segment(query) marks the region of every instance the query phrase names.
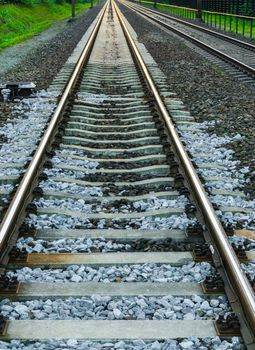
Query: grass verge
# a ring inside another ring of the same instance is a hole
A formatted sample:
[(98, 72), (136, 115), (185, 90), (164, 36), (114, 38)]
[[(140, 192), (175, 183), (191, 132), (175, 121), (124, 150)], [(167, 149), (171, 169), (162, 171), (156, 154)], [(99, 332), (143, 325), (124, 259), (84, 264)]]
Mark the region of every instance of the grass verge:
[[(17, 5), (0, 5), (0, 49), (2, 49), (24, 41), (29, 38), (30, 38), (46, 29), (56, 21), (65, 19), (71, 17), (71, 5), (68, 3), (61, 4), (51, 3), (41, 4), (33, 6)], [(90, 7), (90, 0), (89, 2), (76, 4), (76, 14), (80, 13), (81, 11)]]

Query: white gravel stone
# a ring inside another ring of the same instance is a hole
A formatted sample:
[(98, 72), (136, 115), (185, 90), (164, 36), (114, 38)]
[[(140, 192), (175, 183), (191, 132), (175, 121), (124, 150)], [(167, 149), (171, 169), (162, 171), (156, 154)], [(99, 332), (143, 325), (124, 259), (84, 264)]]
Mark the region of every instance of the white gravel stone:
[(250, 209), (255, 210), (255, 200), (248, 200), (238, 196), (232, 197), (234, 196), (228, 196), (218, 195), (214, 195), (216, 196), (211, 196), (211, 198), (212, 202), (217, 203), (217, 205), (225, 207), (237, 207)]
[(86, 92), (79, 92), (77, 95), (79, 100), (81, 100), (85, 99), (87, 104), (92, 103), (92, 105), (97, 104), (101, 104), (106, 101), (110, 101), (111, 99), (111, 97), (105, 94), (94, 94)]
[(10, 168), (3, 168), (5, 169), (0, 169), (0, 176), (19, 176), (21, 172), (21, 170), (20, 169)]
[[(98, 282), (106, 282), (104, 283), (115, 282), (117, 278), (124, 282), (144, 282), (148, 281), (153, 282), (202, 282), (206, 276), (214, 274), (216, 270), (207, 262), (197, 263), (191, 262), (191, 263), (178, 267), (167, 264), (158, 265), (154, 264), (142, 264), (118, 266), (101, 267), (95, 268), (84, 265), (72, 265), (62, 269), (45, 269), (37, 268), (33, 269), (26, 267), (13, 271), (8, 271), (6, 276), (13, 277), (17, 277), (19, 281), (26, 282), (71, 282), (75, 275), (80, 282), (85, 282), (89, 281)], [(194, 302), (201, 302), (200, 296), (196, 296), (191, 300)]]
[(221, 212), (222, 211), (218, 210), (217, 213), (222, 222), (228, 224), (232, 224), (233, 227), (236, 227), (238, 223), (238, 227), (242, 226), (242, 228), (254, 231), (255, 229), (255, 212), (245, 213), (222, 212)]
[[(4, 168), (0, 169), (0, 176), (19, 175), (23, 171), (23, 167), (9, 169), (8, 164), (19, 163), (21, 166), (31, 159), (30, 154), (36, 147), (36, 143), (39, 139), (42, 131), (56, 105), (56, 98), (50, 95), (47, 95), (43, 92), (38, 92), (35, 97), (21, 100), (13, 107), (12, 113), (14, 117), (6, 122), (3, 126), (0, 127), (0, 135), (1, 135), (8, 140), (1, 146), (0, 153), (0, 160), (1, 164), (7, 164)], [(7, 186), (5, 189), (9, 189)]]
[(114, 350), (112, 349), (126, 350), (181, 350), (186, 348), (184, 347), (190, 345), (185, 349), (193, 350), (221, 350), (225, 349), (240, 350), (245, 350), (245, 347), (240, 339), (236, 337), (226, 340), (222, 340), (218, 337), (212, 338), (199, 339), (195, 337), (190, 337), (185, 339), (179, 340), (170, 339), (165, 341), (159, 341), (149, 342), (139, 339), (131, 341), (103, 342), (81, 341), (77, 341), (76, 339), (58, 340), (53, 339), (46, 341), (39, 342), (25, 343), (19, 340), (12, 340), (9, 342), (0, 341), (0, 346), (1, 350), (36, 350), (34, 349), (43, 350), (60, 350), (64, 349), (66, 350), (70, 349), (89, 350)]
[(137, 201), (133, 203), (133, 207), (142, 211), (153, 210), (161, 209), (166, 208), (184, 208), (186, 204), (190, 203), (189, 202), (188, 199), (184, 196), (180, 196), (176, 199), (172, 200), (161, 199), (156, 197), (152, 197), (147, 200), (143, 200)]
[[(207, 164), (214, 165), (212, 164), (224, 166), (224, 169), (210, 168), (199, 168), (198, 171), (205, 179), (207, 185), (212, 189), (229, 190), (227, 191), (241, 190), (245, 183), (245, 174), (249, 173), (249, 168), (245, 167), (241, 169), (237, 168), (239, 166), (240, 162), (233, 159), (234, 151), (223, 147), (231, 143), (240, 140), (242, 137), (238, 135), (231, 137), (226, 136), (220, 137), (214, 134), (210, 134), (206, 132), (206, 129), (214, 123), (196, 123), (188, 128), (185, 126), (177, 126), (181, 133), (181, 137), (185, 142), (187, 146), (186, 147), (191, 153), (195, 162), (199, 166)], [(243, 228), (254, 230), (255, 228), (255, 214), (251, 212), (251, 213), (237, 215), (232, 214), (232, 212), (222, 213), (219, 211), (217, 213), (223, 223), (232, 224), (234, 228), (237, 224), (242, 225)], [(219, 206), (235, 207), (255, 209), (255, 201), (247, 198), (243, 198), (236, 196), (231, 196), (216, 195), (211, 196), (211, 200)], [(206, 177), (225, 177), (228, 179), (222, 179), (221, 181), (207, 180)]]
[(186, 341), (181, 342), (180, 345), (181, 349), (191, 349), (193, 345), (193, 342), (191, 341), (186, 340)]
[[(143, 230), (162, 229), (178, 229), (183, 230), (187, 228), (189, 224), (194, 224), (196, 221), (196, 219), (189, 219), (185, 213), (181, 215), (172, 215), (168, 217), (143, 217), (139, 219), (111, 219), (113, 229), (114, 228), (124, 228), (128, 229), (134, 227), (134, 225), (139, 229)], [(56, 214), (48, 215), (45, 214), (41, 215), (29, 214), (25, 221), (28, 225), (34, 225), (37, 229), (60, 228), (70, 228), (68, 229), (81, 228), (85, 229), (92, 228), (97, 228), (99, 229), (108, 228), (104, 225), (106, 224), (105, 219), (102, 219), (97, 222), (96, 227), (93, 225), (89, 219), (86, 219), (86, 215), (82, 218)]]
[(71, 157), (65, 156), (67, 157), (61, 158), (63, 157), (59, 158), (55, 156), (51, 159), (54, 167), (54, 165), (56, 165), (61, 166), (62, 164), (64, 168), (65, 165), (70, 165), (74, 166), (81, 167), (84, 174), (95, 173), (95, 171), (97, 167), (99, 164), (98, 162), (86, 160), (87, 159), (82, 160), (78, 159), (74, 159)]
[(100, 196), (104, 196), (100, 187), (90, 186), (91, 187), (80, 186), (73, 183), (65, 182), (54, 181), (53, 179), (48, 179), (50, 180), (40, 182), (40, 187), (42, 187), (44, 191), (61, 191), (65, 193), (79, 194), (82, 195), (95, 197)]
[[(34, 204), (39, 208), (58, 208), (65, 209), (82, 212), (87, 214), (98, 213), (102, 211), (106, 212), (106, 206), (109, 207), (110, 203), (106, 198), (97, 204), (98, 205), (86, 203), (84, 199), (71, 199), (73, 198), (57, 199), (59, 198), (49, 199), (41, 198), (34, 201)], [(137, 201), (131, 204), (121, 206), (117, 208), (113, 206), (109, 212), (112, 213), (127, 213), (140, 211), (145, 212), (151, 210), (156, 210), (168, 208), (184, 208), (188, 201), (184, 196), (180, 196), (175, 200), (170, 200), (157, 198), (153, 196), (147, 200)]]
[(252, 279), (250, 280), (254, 280), (255, 278), (255, 262), (249, 262), (251, 263), (241, 264), (243, 271)]
[(3, 192), (7, 191), (10, 192), (14, 187), (12, 184), (1, 184), (0, 187), (0, 191), (5, 191)]
[(84, 178), (84, 174), (86, 174), (82, 171), (71, 170), (58, 168), (46, 168), (45, 167), (44, 172), (49, 178), (50, 179), (54, 179), (55, 177), (60, 178), (67, 178), (80, 179)]
[[(186, 307), (185, 298), (168, 295), (161, 297), (146, 297), (142, 296), (134, 297), (115, 297), (94, 295), (90, 297), (59, 299), (49, 300), (35, 299), (27, 301), (13, 301), (6, 299), (0, 301), (0, 309), (3, 316), (11, 320), (18, 319), (47, 319), (62, 320), (60, 319), (105, 320), (109, 319), (124, 320), (130, 316), (134, 319), (168, 319), (172, 320), (191, 319), (189, 320), (217, 319), (219, 315), (231, 311), (225, 296), (214, 297), (220, 304), (216, 307), (210, 306), (210, 300), (202, 299), (202, 302), (193, 303), (193, 308)], [(12, 310), (1, 309), (5, 305), (11, 306)], [(139, 303), (140, 299), (145, 303)]]
[(69, 252), (76, 253), (87, 252), (91, 252), (97, 250), (104, 252), (119, 251), (128, 250), (132, 247), (128, 244), (116, 243), (111, 240), (107, 240), (103, 238), (96, 239), (92, 239), (84, 237), (81, 237), (74, 239), (69, 238), (65, 239), (61, 239), (53, 241), (38, 240), (34, 240), (33, 237), (28, 237), (24, 238), (22, 237), (18, 239), (16, 246), (20, 249), (25, 249), (29, 253), (35, 252), (40, 253), (60, 253)]
[(254, 250), (255, 248), (255, 240), (246, 238), (247, 237), (238, 236), (234, 235), (229, 237), (229, 241), (236, 246), (240, 246), (239, 245), (245, 248), (245, 250)]

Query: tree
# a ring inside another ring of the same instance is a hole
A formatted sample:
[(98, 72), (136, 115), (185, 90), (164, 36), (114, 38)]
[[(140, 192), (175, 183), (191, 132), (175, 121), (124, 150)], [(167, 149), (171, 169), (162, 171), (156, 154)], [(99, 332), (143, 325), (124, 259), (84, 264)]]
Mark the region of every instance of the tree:
[(239, 13), (240, 15), (249, 16), (255, 16), (255, 15), (253, 0), (243, 0), (243, 2), (240, 6)]

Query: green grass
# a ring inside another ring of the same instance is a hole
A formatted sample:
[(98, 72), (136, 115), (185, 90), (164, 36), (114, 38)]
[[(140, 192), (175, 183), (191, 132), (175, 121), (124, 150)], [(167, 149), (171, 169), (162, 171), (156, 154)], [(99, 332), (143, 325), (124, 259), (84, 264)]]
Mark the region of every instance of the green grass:
[[(65, 19), (71, 17), (71, 5), (67, 3), (62, 4), (50, 3), (40, 4), (32, 6), (18, 5), (0, 5), (0, 49), (2, 49), (24, 41), (43, 31), (56, 21)], [(90, 7), (90, 2), (85, 3), (76, 3), (76, 14)]]
[[(250, 37), (255, 38), (255, 19), (252, 23), (252, 28), (250, 20), (239, 19), (236, 25), (236, 16), (221, 16), (212, 14), (210, 15), (202, 11), (202, 20), (206, 23), (220, 29), (237, 33), (245, 36), (246, 37)], [(196, 9), (186, 9), (161, 3), (157, 3), (155, 8), (178, 16), (191, 19), (196, 19)], [(148, 7), (153, 7), (154, 1), (146, 1), (140, 0), (138, 2)], [(226, 17), (226, 26), (224, 23), (225, 19)]]

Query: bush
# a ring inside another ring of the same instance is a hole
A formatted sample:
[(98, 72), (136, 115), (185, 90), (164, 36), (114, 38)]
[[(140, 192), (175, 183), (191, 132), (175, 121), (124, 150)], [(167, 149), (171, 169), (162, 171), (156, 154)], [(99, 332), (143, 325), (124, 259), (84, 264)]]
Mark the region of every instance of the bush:
[(37, 5), (45, 3), (49, 5), (56, 3), (57, 4), (63, 4), (67, 1), (65, 0), (0, 0), (0, 5), (9, 4), (24, 5), (32, 7), (38, 6)]
[(40, 5), (40, 0), (21, 0), (22, 4), (26, 5), (27, 6), (34, 7), (38, 5), (39, 3)]

